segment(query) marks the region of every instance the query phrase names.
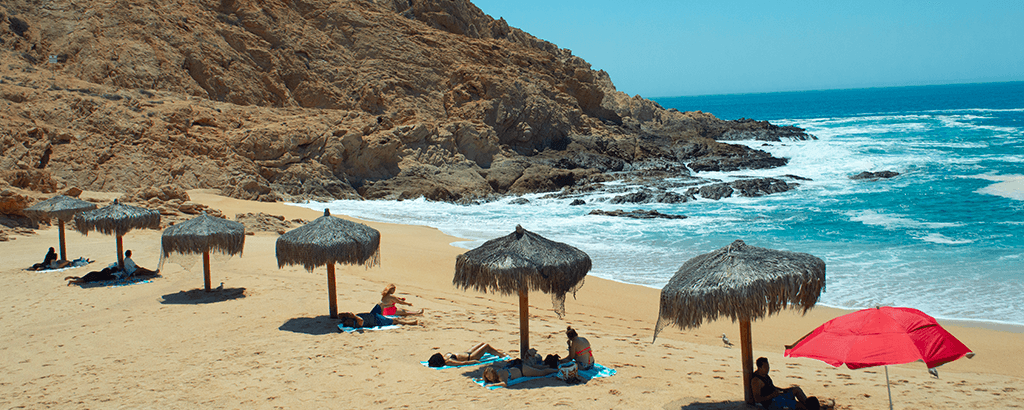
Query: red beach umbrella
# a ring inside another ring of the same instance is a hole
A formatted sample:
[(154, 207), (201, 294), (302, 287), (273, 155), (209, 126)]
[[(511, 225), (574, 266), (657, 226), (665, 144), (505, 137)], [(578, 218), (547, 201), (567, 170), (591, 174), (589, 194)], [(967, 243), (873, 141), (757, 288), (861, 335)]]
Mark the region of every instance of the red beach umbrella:
[[(879, 307), (857, 311), (828, 321), (785, 349), (785, 357), (806, 357), (820, 360), (836, 367), (845, 364), (850, 370), (881, 365), (891, 365), (908, 363), (920, 360), (930, 369), (966, 356), (973, 357), (971, 350), (940, 326), (934, 318), (916, 309), (899, 307)], [(886, 367), (887, 387), (888, 383), (888, 373)]]

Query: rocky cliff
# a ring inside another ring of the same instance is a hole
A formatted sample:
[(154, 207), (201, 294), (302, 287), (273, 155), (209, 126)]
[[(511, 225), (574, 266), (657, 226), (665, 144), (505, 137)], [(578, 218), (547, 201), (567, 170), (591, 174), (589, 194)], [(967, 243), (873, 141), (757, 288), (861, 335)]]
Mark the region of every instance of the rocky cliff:
[(511, 194), (563, 190), (638, 172), (683, 176), (699, 171), (776, 167), (786, 162), (760, 151), (718, 141), (736, 139), (811, 138), (801, 130), (754, 121), (722, 121), (707, 113), (666, 110), (654, 102), (617, 91), (608, 75), (570, 53), (488, 16), (466, 0), (91, 0), (6, 0), (0, 9), (0, 178), (16, 187), (51, 193), (71, 186), (97, 191), (123, 191), (170, 184), (186, 189), (215, 188), (232, 197), (270, 201), (345, 198), (387, 199), (425, 197), (438, 200), (469, 201)]

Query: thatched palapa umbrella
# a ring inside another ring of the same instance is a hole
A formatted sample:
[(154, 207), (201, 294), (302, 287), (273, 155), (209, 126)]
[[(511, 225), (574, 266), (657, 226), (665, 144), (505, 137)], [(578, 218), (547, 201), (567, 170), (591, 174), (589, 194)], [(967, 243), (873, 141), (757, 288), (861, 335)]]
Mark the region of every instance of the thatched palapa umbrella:
[(655, 339), (664, 326), (675, 325), (683, 329), (699, 327), (704, 320), (711, 321), (723, 316), (739, 321), (745, 400), (748, 404), (754, 404), (750, 383), (753, 367), (750, 328), (750, 322), (778, 312), (792, 304), (806, 311), (814, 306), (826, 284), (825, 263), (820, 259), (809, 254), (775, 250), (749, 246), (739, 239), (731, 244), (712, 252), (694, 257), (685, 263), (662, 290), (659, 316), (655, 331)]
[(124, 268), (123, 259), (123, 250), (122, 237), (131, 230), (145, 228), (158, 229), (160, 222), (160, 213), (155, 210), (121, 204), (115, 199), (112, 204), (98, 209), (81, 213), (75, 216), (76, 230), (86, 235), (93, 230), (109, 235), (112, 234), (116, 235), (118, 265), (122, 269)]
[(311, 272), (317, 267), (327, 265), (330, 318), (337, 318), (337, 305), (334, 264), (360, 264), (368, 267), (379, 264), (380, 232), (366, 225), (331, 216), (326, 208), (324, 216), (280, 236), (276, 242), (276, 252), (279, 268), (289, 265), (303, 265), (306, 270)]
[(209, 216), (204, 212), (199, 216), (185, 222), (171, 226), (164, 230), (161, 240), (162, 250), (162, 255), (165, 259), (173, 252), (184, 254), (203, 254), (205, 291), (211, 291), (210, 262), (210, 251), (218, 251), (230, 255), (240, 255), (243, 250), (245, 239), (245, 227), (242, 223)]
[(551, 294), (555, 312), (560, 318), (564, 313), (565, 294), (578, 290), (592, 265), (591, 259), (585, 252), (566, 244), (549, 240), (517, 225), (516, 231), (506, 236), (489, 240), (482, 245), (457, 257), (453, 284), (464, 289), (472, 288), (482, 292), (495, 292), (505, 295), (518, 294), (520, 299), (520, 315), (521, 357), (525, 360), (529, 349), (528, 302), (528, 291), (533, 290)]
[(67, 260), (66, 256), (65, 235), (64, 230), (66, 221), (70, 221), (80, 212), (96, 209), (96, 205), (92, 203), (75, 198), (62, 195), (57, 195), (51, 198), (32, 205), (24, 210), (29, 217), (39, 220), (54, 218), (58, 219), (59, 227), (59, 238), (60, 260)]

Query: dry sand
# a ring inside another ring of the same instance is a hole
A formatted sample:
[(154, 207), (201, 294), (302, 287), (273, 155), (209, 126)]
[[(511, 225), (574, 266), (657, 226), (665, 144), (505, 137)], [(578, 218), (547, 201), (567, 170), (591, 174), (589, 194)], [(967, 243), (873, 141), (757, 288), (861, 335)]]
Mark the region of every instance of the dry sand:
[[(508, 389), (488, 390), (471, 382), (480, 368), (433, 370), (418, 364), (432, 353), (464, 349), (481, 340), (514, 354), (518, 348), (518, 298), (456, 290), (451, 283), (455, 256), (464, 251), (448, 244), (458, 240), (426, 227), (369, 223), (382, 232), (381, 266), (372, 268), (345, 266), (338, 268), (339, 310), (368, 312), (388, 282), (418, 308), (427, 309), (420, 326), (353, 334), (339, 333), (328, 314), (325, 268), (309, 273), (298, 267), (277, 268), (274, 249), (277, 234), (259, 233), (247, 237), (244, 256), (212, 264), (213, 284), (223, 283), (222, 291), (203, 293), (201, 264), (188, 271), (169, 263), (153, 282), (120, 287), (81, 288), (65, 286), (63, 276), (83, 274), (116, 260), (113, 236), (68, 234), (68, 253), (99, 260), (92, 266), (61, 272), (29, 272), (21, 269), (41, 260), (47, 248), (57, 243), (57, 228), (42, 229), (35, 235), (0, 244), (2, 263), (0, 374), (0, 408), (498, 408), (619, 408), (722, 409), (743, 408), (739, 347), (725, 348), (719, 338), (723, 332), (738, 341), (738, 326), (725, 319), (688, 332), (669, 328), (652, 344), (660, 290), (589, 278), (576, 296), (567, 298), (565, 319), (554, 316), (548, 295), (531, 293), (531, 345), (543, 354), (563, 352), (565, 326), (571, 325), (592, 341), (597, 362), (616, 369), (617, 375), (571, 386), (552, 378), (527, 382)], [(978, 354), (973, 360), (962, 359), (939, 368), (941, 379), (931, 378), (921, 362), (889, 367), (894, 405), (902, 409), (1014, 408), (1024, 404), (1024, 335), (1017, 327), (965, 326), (946, 323), (948, 329)], [(799, 383), (808, 393), (833, 400), (843, 409), (881, 409), (887, 407), (884, 368), (849, 370), (809, 359), (783, 357), (783, 348), (825, 321), (846, 312), (816, 307), (805, 316), (790, 311), (753, 324), (754, 355), (769, 357), (777, 384)], [(235, 200), (192, 190), (192, 199), (223, 211), (225, 215), (257, 211), (311, 220), (321, 213), (292, 206)], [(131, 231), (123, 240), (141, 266), (153, 268), (159, 263), (159, 231)]]

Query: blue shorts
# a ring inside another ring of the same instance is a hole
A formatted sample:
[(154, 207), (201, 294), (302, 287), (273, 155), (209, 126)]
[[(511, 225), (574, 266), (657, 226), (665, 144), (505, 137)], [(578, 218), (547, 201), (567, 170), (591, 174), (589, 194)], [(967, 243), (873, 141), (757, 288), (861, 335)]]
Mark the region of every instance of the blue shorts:
[(388, 326), (393, 324), (393, 320), (383, 315), (383, 311), (379, 304), (378, 304), (369, 312), (374, 316), (377, 326)]
[(783, 391), (780, 395), (772, 399), (769, 409), (785, 409), (783, 408), (796, 409), (797, 401), (792, 391), (788, 389)]

